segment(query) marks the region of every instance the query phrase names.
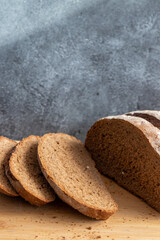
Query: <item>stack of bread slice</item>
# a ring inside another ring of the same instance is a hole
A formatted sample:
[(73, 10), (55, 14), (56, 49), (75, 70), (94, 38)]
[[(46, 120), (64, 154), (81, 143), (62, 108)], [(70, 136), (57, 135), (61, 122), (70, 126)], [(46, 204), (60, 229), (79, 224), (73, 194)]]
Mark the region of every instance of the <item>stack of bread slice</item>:
[(90, 155), (81, 141), (69, 135), (59, 133), (53, 134), (47, 134), (42, 137), (34, 136), (29, 136), (18, 143), (7, 138), (1, 137), (0, 142), (1, 151), (0, 162), (0, 190), (1, 192), (11, 196), (20, 196), (33, 205), (40, 206), (46, 204), (55, 200), (55, 193), (65, 202), (82, 213), (90, 217), (98, 219), (106, 219), (112, 215), (117, 209), (117, 205), (110, 195), (102, 178), (95, 166), (95, 164)]
[(38, 157), (37, 153), (38, 143), (40, 139), (40, 137), (34, 136), (28, 136), (30, 137), (24, 139), (20, 142), (17, 145), (14, 150), (13, 150), (9, 160), (5, 164), (5, 172), (11, 184), (14, 188), (16, 192), (26, 200), (32, 204), (39, 206), (54, 201), (55, 197), (54, 191), (52, 189), (43, 175), (41, 171), (40, 167), (38, 163)]
[(4, 166), (6, 162), (8, 162), (10, 155), (13, 150), (17, 144), (16, 142), (5, 137), (1, 136), (0, 139), (0, 172), (0, 192), (5, 194), (9, 196), (18, 196), (17, 192), (15, 190), (11, 184), (10, 183), (10, 182), (5, 174), (5, 170)]

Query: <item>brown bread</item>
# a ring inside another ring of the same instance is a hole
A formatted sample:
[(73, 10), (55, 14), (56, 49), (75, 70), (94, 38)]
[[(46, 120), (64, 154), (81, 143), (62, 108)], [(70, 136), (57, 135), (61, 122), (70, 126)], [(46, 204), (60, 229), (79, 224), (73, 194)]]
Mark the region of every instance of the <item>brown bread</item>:
[(64, 134), (59, 133), (57, 134), (47, 134), (42, 137), (39, 142), (38, 147), (38, 152), (41, 169), (44, 174), (46, 178), (57, 194), (61, 199), (76, 209), (80, 212), (90, 217), (98, 219), (106, 219), (113, 214), (117, 210), (117, 206), (107, 189), (106, 186), (97, 170), (96, 170), (94, 161), (91, 158), (89, 153), (85, 148), (83, 143), (79, 140), (74, 137)]
[(5, 194), (9, 196), (18, 196), (18, 195), (10, 183), (6, 175), (5, 174), (5, 169), (4, 164), (5, 166), (6, 161), (8, 161), (10, 154), (13, 149), (17, 144), (16, 142), (12, 140), (2, 136), (0, 138), (0, 192)]
[(29, 137), (22, 140), (16, 147), (10, 158), (9, 163), (6, 167), (6, 173), (11, 183), (18, 193), (21, 196), (27, 201), (34, 205), (40, 206), (50, 202), (54, 201), (55, 197), (54, 191), (53, 190), (49, 185), (42, 173), (39, 166), (37, 156), (37, 150), (38, 142), (40, 138), (36, 136), (29, 136)]
[(122, 186), (143, 199), (151, 206), (160, 212), (160, 132), (158, 128), (153, 126), (150, 122), (140, 117), (122, 115), (120, 116), (113, 116), (101, 119), (94, 124), (87, 133), (85, 144), (96, 163), (96, 166), (101, 173), (110, 177)]

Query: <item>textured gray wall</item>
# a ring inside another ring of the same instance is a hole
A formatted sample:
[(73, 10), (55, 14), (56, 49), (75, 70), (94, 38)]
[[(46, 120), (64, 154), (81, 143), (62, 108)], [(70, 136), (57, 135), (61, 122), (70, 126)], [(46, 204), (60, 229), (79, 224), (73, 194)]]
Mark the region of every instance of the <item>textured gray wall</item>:
[(0, 134), (17, 139), (33, 134), (41, 135), (46, 132), (67, 132), (83, 140), (88, 129), (95, 120), (106, 115), (117, 114), (138, 109), (160, 109), (160, 4), (159, 0), (69, 0), (0, 0)]

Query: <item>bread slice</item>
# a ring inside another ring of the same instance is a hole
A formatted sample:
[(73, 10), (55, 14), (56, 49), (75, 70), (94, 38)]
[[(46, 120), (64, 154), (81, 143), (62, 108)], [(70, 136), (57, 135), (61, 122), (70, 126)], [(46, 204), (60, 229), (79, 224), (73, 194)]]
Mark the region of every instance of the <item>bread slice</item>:
[(0, 139), (0, 192), (5, 194), (9, 196), (18, 196), (18, 195), (10, 183), (8, 179), (5, 174), (5, 169), (4, 165), (6, 161), (8, 161), (10, 154), (13, 149), (17, 144), (16, 142), (8, 138), (1, 136)]
[(39, 166), (37, 158), (37, 148), (40, 137), (34, 136), (29, 136), (21, 141), (16, 147), (10, 158), (8, 167), (6, 164), (6, 173), (11, 183), (18, 193), (21, 196), (27, 201), (34, 205), (40, 206), (50, 202), (54, 201), (55, 197), (54, 191), (53, 190), (48, 183), (42, 173)]
[(122, 186), (143, 199), (151, 206), (160, 212), (160, 132), (158, 128), (153, 126), (150, 122), (140, 117), (122, 115), (120, 116), (112, 116), (101, 119), (94, 124), (88, 132), (85, 142), (86, 146), (96, 163), (96, 166), (101, 173), (110, 177)]
[(50, 184), (61, 199), (80, 212), (90, 217), (98, 219), (106, 219), (113, 214), (117, 210), (117, 206), (107, 189), (106, 186), (97, 170), (96, 170), (94, 161), (91, 158), (89, 153), (85, 148), (83, 143), (79, 140), (67, 134), (58, 133), (56, 134), (47, 134), (42, 137), (39, 142), (38, 147), (39, 162), (43, 173)]
[(140, 111), (135, 111), (127, 113), (124, 115), (133, 116), (140, 117), (150, 122), (151, 123), (153, 123), (151, 124), (159, 129), (160, 129), (160, 111), (143, 110), (142, 110)]

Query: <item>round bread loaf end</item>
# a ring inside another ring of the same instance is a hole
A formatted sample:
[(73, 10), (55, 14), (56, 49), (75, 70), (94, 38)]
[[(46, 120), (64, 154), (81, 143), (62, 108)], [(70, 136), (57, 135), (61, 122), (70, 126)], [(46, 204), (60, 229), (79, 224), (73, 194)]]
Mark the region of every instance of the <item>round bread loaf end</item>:
[(39, 142), (38, 149), (39, 160), (42, 172), (59, 197), (68, 204), (82, 213), (90, 217), (98, 219), (106, 219), (112, 215), (117, 210), (117, 206), (107, 189), (105, 184), (102, 179), (102, 178), (95, 167), (95, 164), (90, 155), (84, 146), (82, 142), (74, 137), (64, 134), (59, 133), (57, 134), (47, 134), (42, 137)]
[(87, 134), (85, 145), (92, 157), (95, 161), (97, 169), (102, 173), (113, 179), (119, 184), (144, 200), (151, 206), (160, 212), (160, 157), (159, 152), (160, 142), (158, 138), (159, 130), (147, 121), (141, 118), (127, 116), (121, 115), (123, 116), (118, 116), (105, 118), (98, 121), (91, 127)]

